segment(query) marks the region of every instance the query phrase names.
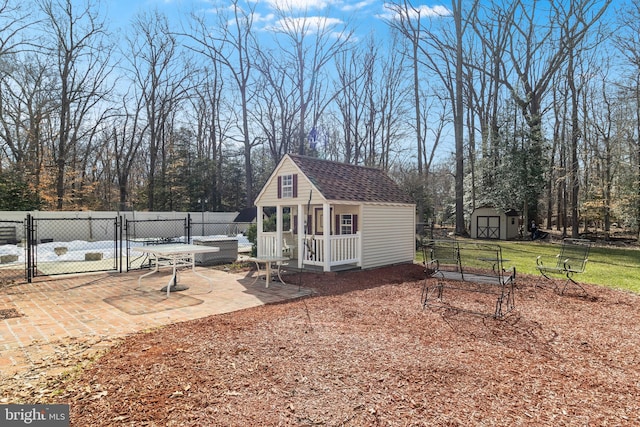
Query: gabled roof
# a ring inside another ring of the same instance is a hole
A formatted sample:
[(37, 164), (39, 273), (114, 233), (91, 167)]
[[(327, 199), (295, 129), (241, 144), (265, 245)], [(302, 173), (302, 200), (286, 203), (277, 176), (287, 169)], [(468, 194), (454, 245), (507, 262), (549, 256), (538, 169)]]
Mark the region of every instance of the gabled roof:
[(253, 207), (248, 207), (241, 210), (238, 214), (234, 220), (235, 223), (248, 223), (253, 222), (256, 218), (257, 209), (254, 205)]
[(505, 214), (508, 217), (515, 216), (519, 216), (520, 214), (518, 211), (512, 208), (508, 209), (503, 209), (497, 208), (493, 205), (489, 204), (485, 204), (475, 208), (474, 212), (479, 209), (493, 209), (497, 212), (501, 212)]
[(413, 200), (383, 171), (375, 168), (358, 166), (299, 155), (289, 154), (290, 158), (301, 171), (315, 186), (325, 199), (330, 200), (414, 204)]

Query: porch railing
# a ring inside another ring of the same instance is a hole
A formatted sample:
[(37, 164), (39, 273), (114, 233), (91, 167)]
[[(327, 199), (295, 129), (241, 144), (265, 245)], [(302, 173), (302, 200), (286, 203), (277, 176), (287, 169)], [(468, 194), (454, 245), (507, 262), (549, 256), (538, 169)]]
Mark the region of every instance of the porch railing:
[[(360, 262), (360, 234), (353, 234), (351, 235), (333, 235), (329, 237), (330, 252), (330, 258), (329, 267)], [(309, 265), (324, 266), (325, 262), (325, 239), (314, 236), (307, 236), (303, 247), (298, 250), (298, 256), (303, 256), (303, 263)], [(277, 255), (277, 235), (274, 231), (267, 233), (261, 233), (260, 240), (258, 246), (259, 255)]]
[(257, 243), (258, 256), (277, 256), (277, 234), (274, 232), (264, 232), (260, 234), (259, 239)]
[(339, 265), (360, 262), (359, 243), (360, 238), (359, 234), (354, 234), (352, 235), (330, 236), (331, 252), (330, 250), (331, 258), (331, 265)]

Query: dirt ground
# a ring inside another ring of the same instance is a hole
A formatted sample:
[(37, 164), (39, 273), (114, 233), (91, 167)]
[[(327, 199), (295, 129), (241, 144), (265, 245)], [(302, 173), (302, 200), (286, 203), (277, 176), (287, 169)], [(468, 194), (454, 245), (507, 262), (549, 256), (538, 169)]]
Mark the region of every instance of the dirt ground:
[[(516, 425), (575, 426), (640, 425), (640, 296), (586, 284), (587, 298), (570, 292), (563, 297), (553, 290), (556, 283), (533, 276), (518, 276), (514, 310), (503, 321), (450, 309), (421, 309), (420, 296), (424, 281), (422, 266), (404, 265), (368, 271), (325, 275), (302, 274), (302, 285), (316, 289), (315, 296), (281, 304), (275, 304), (178, 324), (133, 336), (114, 346), (94, 363), (72, 375), (49, 379), (45, 392), (38, 395), (41, 402), (71, 404), (71, 424), (75, 426), (149, 425), (154, 426), (263, 426), (268, 425), (319, 426), (512, 426)], [(496, 301), (482, 294), (449, 291), (445, 300), (460, 308), (485, 304), (490, 314)]]

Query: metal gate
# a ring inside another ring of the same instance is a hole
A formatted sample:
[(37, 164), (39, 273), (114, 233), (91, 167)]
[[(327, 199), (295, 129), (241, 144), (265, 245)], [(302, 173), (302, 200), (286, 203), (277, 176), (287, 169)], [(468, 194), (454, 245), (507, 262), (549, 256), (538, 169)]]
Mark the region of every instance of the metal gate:
[(149, 267), (148, 257), (141, 252), (135, 251), (136, 246), (142, 246), (172, 243), (190, 243), (190, 217), (183, 219), (132, 220), (125, 220), (124, 227), (126, 246), (126, 271)]
[(118, 217), (108, 218), (35, 218), (28, 214), (25, 222), (26, 252), (25, 258), (26, 278), (29, 283), (36, 277), (76, 273), (112, 271), (122, 271), (122, 242)]

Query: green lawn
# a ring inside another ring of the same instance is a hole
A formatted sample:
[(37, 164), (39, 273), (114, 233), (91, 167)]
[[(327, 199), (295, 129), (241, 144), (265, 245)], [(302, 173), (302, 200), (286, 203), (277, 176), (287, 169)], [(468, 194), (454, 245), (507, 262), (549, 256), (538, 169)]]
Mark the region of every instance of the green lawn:
[[(609, 247), (592, 247), (585, 273), (573, 276), (578, 282), (596, 284), (616, 289), (622, 289), (640, 293), (640, 249), (625, 249)], [(522, 241), (502, 241), (493, 243), (497, 243), (502, 247), (503, 258), (510, 260), (505, 263), (505, 267), (515, 266), (518, 273), (540, 275), (536, 267), (536, 259), (540, 254), (545, 260), (545, 264), (555, 263), (555, 256), (559, 253), (561, 244), (558, 240), (554, 243)], [(421, 252), (418, 259), (422, 259)]]

